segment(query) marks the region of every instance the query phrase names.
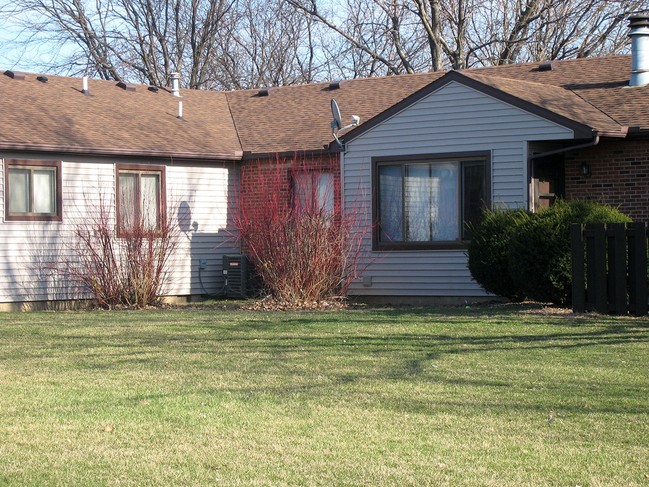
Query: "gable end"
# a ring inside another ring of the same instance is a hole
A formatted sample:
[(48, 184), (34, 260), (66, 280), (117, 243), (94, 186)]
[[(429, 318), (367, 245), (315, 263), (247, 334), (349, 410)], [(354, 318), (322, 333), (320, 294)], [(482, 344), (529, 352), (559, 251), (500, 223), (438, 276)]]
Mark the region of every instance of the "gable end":
[(593, 128), (561, 115), (536, 104), (529, 102), (467, 76), (457, 71), (450, 71), (441, 77), (361, 125), (345, 134), (343, 138), (344, 142), (348, 142), (382, 123), (418, 101), (433, 93), (452, 82), (457, 82), (493, 98), (518, 108), (564, 127), (573, 131), (575, 139), (590, 139), (595, 135)]

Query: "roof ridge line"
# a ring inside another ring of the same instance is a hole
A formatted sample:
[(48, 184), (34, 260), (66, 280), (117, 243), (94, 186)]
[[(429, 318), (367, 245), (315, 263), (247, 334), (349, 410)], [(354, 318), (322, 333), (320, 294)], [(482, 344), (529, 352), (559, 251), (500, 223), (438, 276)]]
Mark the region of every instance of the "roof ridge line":
[(569, 91), (578, 97), (583, 101), (614, 122), (619, 125), (624, 133), (628, 133), (628, 129), (629, 127), (622, 124), (615, 118), (614, 118), (609, 114), (605, 112), (600, 108), (594, 105), (583, 97), (577, 92), (572, 89), (561, 87), (567, 91)]
[(226, 103), (232, 124), (237, 138), (238, 144), (242, 154), (240, 159), (243, 159), (244, 148), (243, 144), (236, 119), (232, 110), (229, 94), (233, 91), (223, 91), (225, 97)]

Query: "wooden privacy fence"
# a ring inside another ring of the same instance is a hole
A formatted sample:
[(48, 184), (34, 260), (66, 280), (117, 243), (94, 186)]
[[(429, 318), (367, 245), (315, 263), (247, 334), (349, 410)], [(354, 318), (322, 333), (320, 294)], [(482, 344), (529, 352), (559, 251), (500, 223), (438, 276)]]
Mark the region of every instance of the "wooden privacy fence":
[(647, 258), (647, 225), (643, 223), (611, 223), (609, 224), (572, 224), (571, 229), (572, 267), (572, 303), (574, 312), (595, 311), (603, 313), (646, 315), (648, 311)]

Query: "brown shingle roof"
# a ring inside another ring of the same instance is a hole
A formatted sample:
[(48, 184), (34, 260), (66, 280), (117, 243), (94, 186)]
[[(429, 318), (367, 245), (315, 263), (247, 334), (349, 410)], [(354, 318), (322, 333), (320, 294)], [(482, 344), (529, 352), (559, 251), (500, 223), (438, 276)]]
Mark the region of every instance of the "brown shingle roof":
[(339, 89), (329, 89), (329, 83), (270, 88), (268, 96), (257, 96), (258, 90), (235, 91), (227, 93), (228, 100), (244, 151), (256, 154), (263, 154), (281, 152), (321, 150), (333, 140), (330, 125), (332, 118), (330, 107), (331, 98), (335, 98), (340, 105), (344, 124), (350, 123), (352, 114), (360, 116), (361, 121), (365, 121), (383, 111), (442, 75), (444, 73), (432, 73), (379, 78), (372, 78), (341, 81)]
[[(332, 141), (329, 123), (331, 119), (330, 100), (335, 97), (343, 112), (343, 122), (348, 123), (352, 114), (359, 115), (362, 122), (366, 122), (443, 77), (446, 73), (436, 72), (387, 77), (349, 80), (342, 82), (339, 90), (329, 90), (326, 83), (291, 87), (270, 88), (268, 96), (257, 96), (257, 90), (230, 92), (227, 96), (244, 151), (256, 154), (297, 151), (319, 150)], [(539, 71), (539, 62), (460, 71), (463, 75), (520, 100), (609, 136), (623, 136), (627, 126), (649, 127), (649, 87), (627, 88), (630, 68), (630, 56), (613, 56), (604, 58), (591, 58), (553, 62), (551, 71)]]
[[(547, 111), (558, 116), (590, 128), (603, 135), (616, 136), (624, 136), (626, 129), (602, 111), (586, 101), (576, 93), (558, 86), (528, 81), (497, 77), (466, 71), (464, 75), (494, 89), (512, 96), (517, 99)], [(530, 111), (535, 111), (532, 107)]]
[[(341, 107), (344, 123), (350, 123), (352, 114), (360, 116), (362, 122), (381, 120), (380, 114), (433, 83), (441, 82), (446, 73), (437, 72), (342, 81), (339, 89), (331, 89), (329, 83), (271, 88), (266, 96), (258, 96), (258, 90), (223, 92), (182, 90), (185, 121), (176, 119), (178, 99), (162, 88), (156, 93), (148, 91), (146, 86), (137, 86), (135, 92), (125, 91), (109, 81), (90, 80), (91, 98), (80, 93), (82, 80), (52, 76), (47, 83), (38, 82), (35, 75), (27, 75), (23, 81), (0, 74), (1, 105), (5, 122), (0, 130), (0, 149), (48, 150), (98, 154), (127, 154), (182, 158), (239, 159), (244, 152), (253, 157), (267, 154), (321, 150), (332, 141), (330, 102), (334, 97)], [(649, 87), (628, 88), (631, 64), (629, 55), (553, 62), (553, 70), (541, 71), (537, 62), (461, 71), (460, 77), (473, 81), (480, 89), (495, 90), (526, 106), (540, 107), (541, 111), (610, 136), (623, 136), (626, 126), (649, 130)]]
[(81, 80), (49, 75), (46, 83), (39, 82), (36, 75), (27, 74), (23, 81), (0, 74), (0, 86), (3, 121), (0, 131), (0, 147), (4, 149), (25, 150), (43, 150), (72, 153), (103, 154), (121, 154), (181, 158), (238, 159), (241, 154), (241, 149), (224, 93), (189, 90), (182, 90), (184, 120), (178, 120), (178, 99), (163, 88), (154, 92), (139, 84), (134, 91), (126, 91), (110, 81), (89, 80), (90, 97), (83, 94)]
[(649, 87), (628, 87), (631, 70), (631, 56), (610, 56), (598, 58), (585, 58), (553, 62), (551, 71), (540, 71), (537, 63), (518, 64), (472, 70), (472, 72), (487, 76), (493, 76), (556, 86), (569, 90), (604, 113), (623, 126), (649, 128)]

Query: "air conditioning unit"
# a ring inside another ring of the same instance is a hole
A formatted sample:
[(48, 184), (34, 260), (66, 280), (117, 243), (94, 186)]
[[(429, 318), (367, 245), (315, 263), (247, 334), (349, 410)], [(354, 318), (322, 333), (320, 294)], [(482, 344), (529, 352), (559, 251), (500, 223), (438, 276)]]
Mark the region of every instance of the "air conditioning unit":
[(226, 282), (226, 296), (229, 298), (246, 298), (248, 294), (248, 266), (247, 259), (242, 255), (223, 255), (223, 272)]

